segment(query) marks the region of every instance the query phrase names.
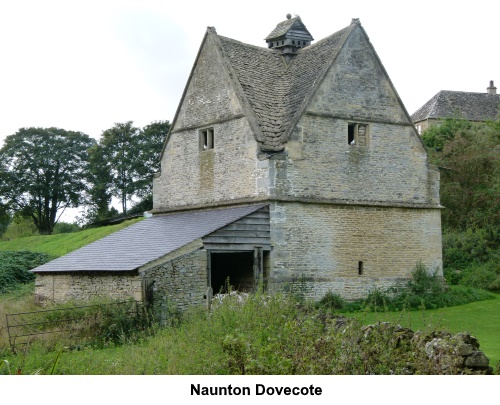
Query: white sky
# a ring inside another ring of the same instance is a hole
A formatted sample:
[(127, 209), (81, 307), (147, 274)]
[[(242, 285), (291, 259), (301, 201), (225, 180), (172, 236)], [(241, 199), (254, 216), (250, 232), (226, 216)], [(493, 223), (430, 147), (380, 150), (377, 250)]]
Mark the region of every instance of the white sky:
[(481, 0), (466, 3), (435, 0), (413, 1), (304, 1), (258, 0), (246, 2), (217, 0), (203, 1), (110, 1), (0, 0), (0, 140), (23, 127), (33, 126), (48, 127), (52, 126), (81, 131), (95, 137), (115, 123), (133, 120), (136, 125), (143, 126), (155, 120), (172, 120), (185, 84), (207, 26), (215, 26), (219, 34), (248, 43), (265, 46), (264, 39), (288, 13), (299, 14), (316, 41), (348, 25), (353, 17), (360, 19), (408, 111), (412, 113), (440, 90), (455, 90), (485, 92), (490, 80), (500, 86), (500, 53), (498, 49), (498, 22), (500, 2)]

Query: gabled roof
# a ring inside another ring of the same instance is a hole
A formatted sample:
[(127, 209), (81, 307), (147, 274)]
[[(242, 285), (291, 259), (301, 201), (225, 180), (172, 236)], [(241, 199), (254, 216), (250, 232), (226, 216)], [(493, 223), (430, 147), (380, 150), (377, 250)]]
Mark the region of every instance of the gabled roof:
[(196, 211), (157, 216), (144, 220), (101, 239), (66, 255), (36, 268), (30, 271), (35, 273), (54, 272), (97, 271), (131, 271), (139, 268), (221, 228), (264, 207), (264, 204), (203, 211)]
[[(171, 131), (175, 128), (178, 115), (203, 47), (208, 43), (215, 43), (217, 54), (221, 54), (221, 61), (227, 70), (227, 80), (231, 82), (248, 120), (257, 141), (261, 143), (261, 150), (267, 152), (282, 151), (288, 138), (322, 81), (326, 73), (334, 63), (351, 33), (359, 29), (365, 37), (370, 47), (370, 42), (358, 19), (353, 19), (350, 25), (315, 43), (298, 50), (289, 63), (286, 63), (282, 51), (246, 44), (217, 34), (213, 27), (208, 27), (179, 106), (171, 126)], [(279, 24), (268, 37), (282, 32), (298, 21), (298, 17)], [(410, 118), (372, 46), (374, 54), (393, 89), (410, 124)], [(169, 139), (170, 134), (166, 138), (164, 149)]]
[(311, 41), (313, 38), (301, 20), (299, 16), (288, 19), (278, 24), (275, 28), (265, 39), (266, 41), (283, 37), (289, 31), (293, 28), (298, 29), (310, 37)]
[(500, 95), (496, 94), (467, 92), (455, 91), (440, 91), (432, 98), (412, 115), (411, 118), (414, 123), (427, 119), (441, 119), (456, 116), (472, 121), (496, 120), (499, 116), (500, 108)]
[(221, 36), (217, 36), (223, 53), (231, 68), (234, 72), (234, 79), (238, 82), (263, 134), (262, 149), (270, 151), (278, 151), (283, 149), (283, 145), (292, 129), (296, 117), (301, 113), (308, 95), (312, 94), (326, 71), (334, 61), (347, 37), (357, 24), (351, 25), (314, 44), (299, 50), (291, 62), (287, 66), (280, 51), (254, 46)]

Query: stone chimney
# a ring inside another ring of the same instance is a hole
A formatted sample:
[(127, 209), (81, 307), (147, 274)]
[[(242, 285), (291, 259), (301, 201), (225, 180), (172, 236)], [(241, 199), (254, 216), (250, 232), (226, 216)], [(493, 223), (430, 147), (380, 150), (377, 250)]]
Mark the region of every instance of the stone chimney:
[(489, 88), (488, 86), (487, 91), (487, 93), (490, 94), (497, 94), (496, 92), (497, 88), (495, 86), (494, 88), (494, 83), (492, 79), (490, 82)]

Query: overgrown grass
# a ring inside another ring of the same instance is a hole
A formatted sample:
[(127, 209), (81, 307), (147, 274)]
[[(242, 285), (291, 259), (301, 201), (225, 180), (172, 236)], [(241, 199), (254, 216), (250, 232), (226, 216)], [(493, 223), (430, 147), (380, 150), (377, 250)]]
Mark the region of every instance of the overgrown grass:
[(39, 306), (35, 305), (33, 298), (34, 290), (34, 284), (18, 285), (16, 289), (6, 294), (0, 294), (0, 353), (9, 346), (7, 331), (6, 318), (4, 314), (34, 311), (40, 310)]
[[(7, 347), (0, 354), (11, 370), (20, 370), (24, 374), (40, 373), (75, 374), (366, 374), (404, 374), (441, 372), (434, 368), (422, 348), (416, 348), (410, 340), (394, 340), (394, 327), (372, 327), (369, 337), (361, 326), (386, 321), (416, 330), (423, 330), (425, 339), (434, 331), (470, 332), (480, 340), (481, 348), (490, 359), (493, 368), (500, 359), (500, 296), (455, 285), (446, 292), (441, 281), (422, 267), (415, 269), (412, 281), (402, 288), (387, 292), (373, 291), (367, 299), (357, 303), (347, 303), (333, 294), (327, 294), (318, 306), (292, 294), (267, 296), (262, 292), (252, 295), (243, 303), (230, 297), (209, 314), (202, 308), (195, 308), (184, 314), (181, 322), (171, 322), (164, 330), (130, 322), (116, 313), (106, 319), (101, 319), (102, 327), (90, 328), (91, 335), (82, 335), (80, 340), (63, 340), (39, 341), (14, 355)], [(357, 320), (348, 321), (341, 329), (332, 327), (331, 318), (340, 313)], [(451, 308), (429, 311), (433, 306), (454, 305), (481, 298), (487, 300)], [(395, 307), (398, 312), (388, 312)], [(149, 331), (157, 332), (154, 337)]]
[(352, 302), (345, 301), (339, 295), (329, 292), (317, 303), (317, 307), (327, 311), (336, 311), (341, 310), (345, 312), (381, 312), (424, 309), (434, 309), (455, 306), (495, 298), (494, 294), (483, 290), (464, 286), (446, 286), (442, 278), (437, 276), (422, 265), (418, 265), (412, 273), (412, 279), (405, 283), (385, 290), (377, 289), (371, 291), (365, 299)]
[(116, 225), (87, 229), (79, 232), (50, 235), (33, 236), (4, 241), (0, 242), (0, 250), (8, 250), (12, 251), (23, 250), (29, 250), (35, 252), (45, 253), (54, 257), (58, 257), (62, 256), (110, 234), (133, 224), (143, 219), (141, 217), (136, 219), (128, 220)]
[[(393, 328), (374, 327), (368, 336), (361, 325), (383, 320), (430, 332), (430, 328), (447, 329), (454, 331), (469, 331), (479, 338), (482, 350), (494, 361), (498, 360), (494, 351), (499, 333), (500, 298), (444, 310), (389, 313), (357, 313), (358, 321), (349, 321), (341, 328), (335, 328), (311, 306), (300, 304), (288, 297), (278, 295), (271, 297), (256, 293), (243, 304), (229, 299), (209, 314), (203, 308), (194, 309), (185, 314), (181, 323), (158, 331), (154, 337), (142, 336), (133, 343), (127, 342), (123, 345), (109, 344), (105, 346), (82, 345), (76, 349), (66, 348), (62, 345), (48, 349), (42, 345), (34, 345), (28, 351), (12, 354), (4, 351), (2, 359), (6, 359), (12, 372), (20, 369), (22, 374), (49, 373), (59, 355), (54, 372), (58, 374), (285, 374), (391, 374), (420, 373), (429, 374), (435, 372), (425, 353), (410, 346), (410, 342), (402, 340), (395, 344)], [(446, 319), (446, 324), (440, 322), (443, 315)]]

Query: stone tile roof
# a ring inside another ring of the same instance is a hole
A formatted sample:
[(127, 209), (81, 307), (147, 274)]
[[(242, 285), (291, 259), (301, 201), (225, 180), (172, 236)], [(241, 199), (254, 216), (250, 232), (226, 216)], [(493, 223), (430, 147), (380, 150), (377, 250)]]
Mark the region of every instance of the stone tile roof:
[(414, 113), (411, 117), (413, 122), (418, 122), (427, 119), (440, 119), (454, 116), (458, 114), (462, 118), (472, 121), (496, 120), (499, 116), (500, 108), (500, 95), (496, 94), (481, 93), (454, 91), (440, 91), (431, 99)]
[(265, 205), (257, 205), (170, 214), (171, 215), (160, 215), (144, 220), (92, 243), (66, 255), (36, 268), (30, 271), (36, 273), (57, 272), (92, 271), (132, 271), (200, 238), (256, 211)]
[[(256, 118), (263, 135), (262, 146), (263, 151), (278, 151), (284, 148), (283, 144), (292, 128), (294, 121), (308, 97), (314, 91), (315, 86), (332, 63), (340, 50), (345, 38), (353, 28), (353, 24), (326, 38), (298, 51), (289, 64), (285, 62), (281, 52), (274, 50), (246, 44), (223, 36), (218, 36), (225, 58), (229, 63)], [(275, 31), (284, 28), (279, 25), (270, 35), (276, 35)]]

